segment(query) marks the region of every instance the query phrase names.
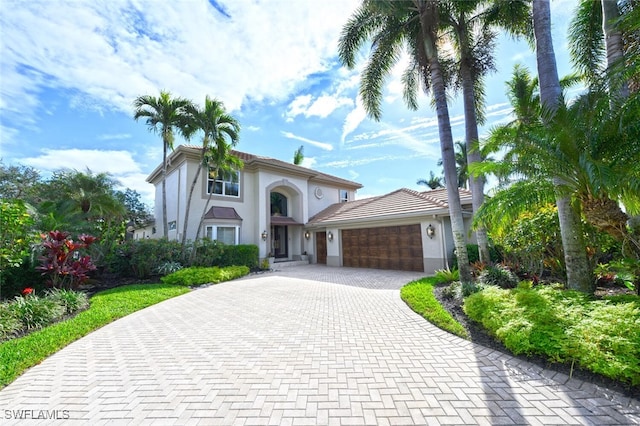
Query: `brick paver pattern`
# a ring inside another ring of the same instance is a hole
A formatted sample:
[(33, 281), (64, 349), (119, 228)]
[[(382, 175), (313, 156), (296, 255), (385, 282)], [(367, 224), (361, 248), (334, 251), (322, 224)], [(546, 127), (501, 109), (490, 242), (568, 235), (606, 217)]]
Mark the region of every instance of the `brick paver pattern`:
[(526, 362), (460, 339), (435, 327), (410, 310), (400, 299), (398, 288), (412, 278), (411, 274), (311, 266), (268, 273), (201, 289), (138, 312), (109, 325), (72, 344), (30, 370), (0, 392), (0, 424), (20, 423), (14, 418), (16, 410), (36, 410), (30, 415), (62, 409), (77, 424), (327, 425), (476, 424), (486, 425), (511, 424), (640, 424), (640, 402), (567, 376), (541, 369)]

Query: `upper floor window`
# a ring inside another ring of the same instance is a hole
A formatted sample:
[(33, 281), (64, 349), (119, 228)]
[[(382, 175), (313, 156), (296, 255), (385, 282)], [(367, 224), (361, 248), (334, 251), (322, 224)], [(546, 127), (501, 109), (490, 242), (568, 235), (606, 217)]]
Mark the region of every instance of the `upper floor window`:
[(287, 198), (283, 194), (276, 192), (271, 192), (270, 197), (270, 204), (271, 216), (288, 216), (287, 205)]
[(348, 192), (347, 190), (340, 190), (340, 201), (341, 203), (349, 201)]
[(210, 168), (208, 174), (207, 191), (208, 193), (226, 196), (239, 197), (239, 185), (240, 171), (235, 171), (229, 172), (218, 169)]

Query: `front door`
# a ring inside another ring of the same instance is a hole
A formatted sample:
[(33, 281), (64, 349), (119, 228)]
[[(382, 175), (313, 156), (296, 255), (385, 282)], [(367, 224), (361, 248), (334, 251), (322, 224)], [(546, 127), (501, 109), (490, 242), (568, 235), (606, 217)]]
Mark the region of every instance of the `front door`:
[(276, 258), (288, 258), (288, 226), (273, 225), (272, 228), (273, 242), (272, 240), (273, 248), (273, 253)]
[(316, 232), (316, 252), (317, 260), (316, 260), (318, 264), (327, 264), (327, 251), (326, 236), (326, 232)]

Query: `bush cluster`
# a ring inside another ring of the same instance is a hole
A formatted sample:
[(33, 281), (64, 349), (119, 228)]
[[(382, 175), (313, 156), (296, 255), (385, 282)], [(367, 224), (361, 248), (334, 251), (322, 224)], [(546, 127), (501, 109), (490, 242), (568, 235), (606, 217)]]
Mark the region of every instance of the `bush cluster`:
[(88, 304), (88, 299), (85, 293), (62, 289), (50, 289), (41, 297), (34, 294), (28, 294), (23, 297), (19, 296), (10, 301), (0, 303), (0, 341), (7, 340), (22, 333), (42, 328), (59, 320), (65, 316), (86, 308)]
[(521, 286), (515, 289), (506, 290), (491, 286), (478, 293), (473, 294), (466, 299), (463, 308), (468, 316), (481, 324), (515, 354), (541, 355), (553, 362), (574, 362), (581, 367), (633, 386), (640, 385), (640, 300), (637, 296), (595, 299), (581, 292), (561, 290), (553, 286)]
[(506, 267), (502, 265), (492, 265), (487, 267), (479, 274), (478, 279), (479, 284), (484, 285), (494, 285), (505, 289), (514, 288), (518, 285), (519, 280), (517, 276)]
[(224, 268), (214, 267), (192, 267), (179, 270), (161, 278), (161, 281), (165, 284), (188, 286), (197, 286), (211, 283), (215, 284), (241, 277), (248, 274), (250, 270), (245, 266), (229, 266)]
[(208, 267), (245, 266), (250, 269), (258, 266), (258, 247), (254, 245), (229, 245), (205, 239), (187, 245), (184, 249), (179, 242), (165, 239), (130, 240), (118, 247), (118, 255), (109, 267), (111, 271), (124, 276), (132, 276), (142, 279), (157, 274), (160, 269), (166, 270), (166, 265), (172, 265), (172, 269), (178, 269), (177, 264), (181, 267)]

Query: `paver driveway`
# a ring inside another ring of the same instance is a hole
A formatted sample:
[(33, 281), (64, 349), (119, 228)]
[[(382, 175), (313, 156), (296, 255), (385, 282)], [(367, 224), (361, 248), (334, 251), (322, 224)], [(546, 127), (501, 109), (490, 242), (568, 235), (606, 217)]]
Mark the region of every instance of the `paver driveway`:
[(259, 275), (198, 290), (128, 316), (81, 339), (35, 367), (0, 392), (0, 423), (13, 424), (17, 414), (56, 416), (91, 424), (340, 424), (640, 424), (640, 403), (564, 376), (542, 373), (538, 368), (455, 337), (430, 325), (404, 305), (396, 288), (416, 275), (310, 266)]

